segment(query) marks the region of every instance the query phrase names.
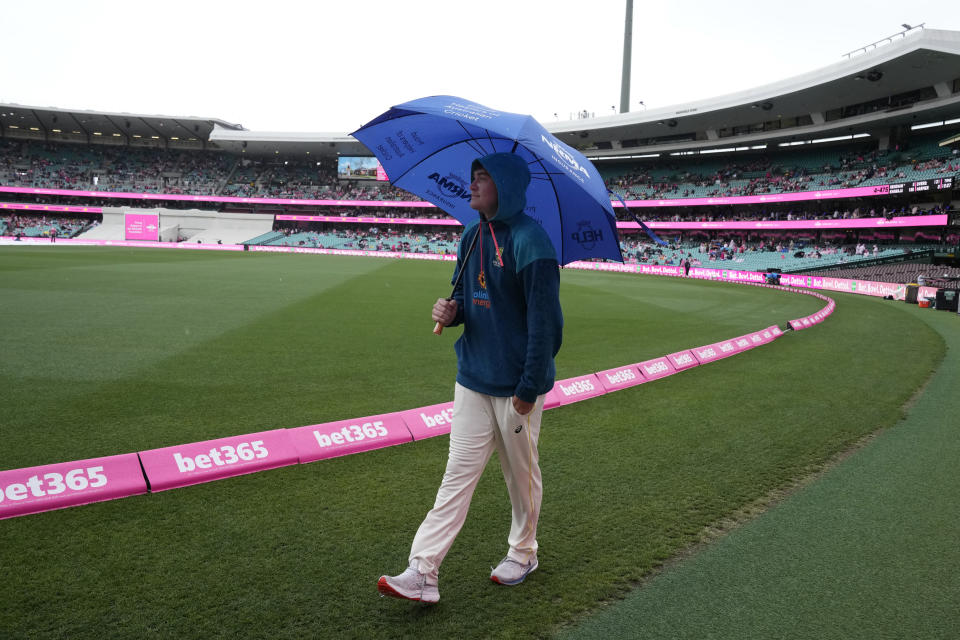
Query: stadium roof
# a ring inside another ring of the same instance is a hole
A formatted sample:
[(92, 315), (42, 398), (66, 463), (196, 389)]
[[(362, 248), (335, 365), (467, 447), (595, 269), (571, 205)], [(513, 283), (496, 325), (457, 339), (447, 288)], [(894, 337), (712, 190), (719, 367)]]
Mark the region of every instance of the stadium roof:
[(243, 130), (231, 130), (216, 127), (210, 137), (210, 141), (222, 149), (248, 152), (254, 155), (273, 154), (298, 154), (360, 156), (369, 156), (373, 155), (365, 146), (347, 133), (292, 133), (254, 132)]
[[(544, 123), (545, 127), (567, 143), (584, 151), (590, 157), (628, 157), (637, 155), (756, 145), (765, 143), (858, 134), (886, 135), (892, 127), (960, 118), (960, 32), (915, 28), (847, 54), (837, 64), (750, 90), (659, 109), (563, 122)], [(245, 144), (248, 151), (259, 153), (336, 152), (345, 155), (370, 155), (368, 151), (345, 134), (278, 134), (215, 129), (210, 140), (222, 148), (235, 149)]]
[[(887, 136), (892, 128), (960, 119), (960, 32), (914, 28), (850, 53), (833, 65), (752, 89), (690, 103), (603, 117), (545, 123), (546, 129), (593, 158), (616, 157), (729, 148), (749, 148), (753, 145), (857, 134)], [(123, 145), (152, 141), (167, 147), (205, 147), (261, 155), (271, 154), (328, 156), (372, 154), (360, 143), (346, 133), (284, 133), (247, 131), (242, 126), (211, 118), (155, 116), (8, 105), (0, 105), (0, 136), (95, 143), (115, 138)]]
[(557, 123), (547, 127), (561, 139), (586, 151), (588, 156), (642, 154), (736, 146), (858, 133), (884, 133), (895, 127), (960, 118), (960, 32), (926, 29), (920, 29), (851, 53), (833, 65), (746, 91), (670, 107), (592, 119)]
[(216, 126), (229, 130), (241, 130), (242, 126), (211, 118), (132, 114), (128, 113), (61, 109), (53, 107), (40, 107), (15, 104), (0, 104), (0, 132), (5, 136), (21, 138), (39, 138), (54, 141), (58, 140), (95, 142), (98, 137), (105, 139), (120, 138), (126, 143), (138, 139), (205, 143)]

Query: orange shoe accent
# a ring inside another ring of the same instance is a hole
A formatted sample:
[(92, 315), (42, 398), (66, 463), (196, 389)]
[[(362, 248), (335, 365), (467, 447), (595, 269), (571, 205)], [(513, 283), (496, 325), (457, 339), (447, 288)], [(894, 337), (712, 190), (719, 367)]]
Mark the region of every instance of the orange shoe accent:
[(420, 598), (410, 598), (398, 592), (391, 587), (387, 581), (385, 576), (381, 576), (377, 583), (378, 592), (385, 596), (401, 599), (405, 599), (415, 601), (420, 601)]

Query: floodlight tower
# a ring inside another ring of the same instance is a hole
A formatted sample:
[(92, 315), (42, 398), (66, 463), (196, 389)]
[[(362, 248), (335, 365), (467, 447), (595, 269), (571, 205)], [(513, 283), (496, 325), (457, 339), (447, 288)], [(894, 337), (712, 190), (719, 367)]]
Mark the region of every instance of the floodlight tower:
[(625, 28), (624, 39), (621, 90), (620, 109), (620, 113), (625, 113), (629, 111), (630, 84), (632, 49), (632, 26), (633, 0), (626, 0), (626, 7)]

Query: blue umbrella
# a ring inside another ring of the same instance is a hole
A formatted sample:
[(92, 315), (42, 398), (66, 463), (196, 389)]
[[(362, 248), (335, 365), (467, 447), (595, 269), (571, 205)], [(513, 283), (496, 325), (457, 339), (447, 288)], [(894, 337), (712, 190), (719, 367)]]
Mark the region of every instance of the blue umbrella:
[(430, 202), (466, 225), (477, 218), (478, 213), (469, 207), (472, 160), (496, 152), (513, 152), (527, 160), (531, 175), (531, 183), (526, 193), (527, 206), (524, 212), (543, 226), (552, 241), (560, 265), (587, 258), (606, 258), (622, 262), (616, 227), (616, 220), (606, 187), (596, 168), (579, 152), (555, 138), (532, 117), (499, 111), (454, 96), (432, 96), (397, 105), (351, 134), (376, 155), (393, 184)]

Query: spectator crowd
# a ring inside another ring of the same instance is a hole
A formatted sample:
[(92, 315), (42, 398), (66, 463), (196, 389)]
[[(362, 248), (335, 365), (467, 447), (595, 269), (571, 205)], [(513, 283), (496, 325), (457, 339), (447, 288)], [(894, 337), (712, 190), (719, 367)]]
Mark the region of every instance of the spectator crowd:
[[(58, 144), (4, 139), (0, 141), (0, 185), (40, 188), (118, 192), (309, 200), (415, 201), (419, 198), (384, 182), (358, 179), (340, 179), (334, 159), (312, 160), (303, 158), (259, 157), (213, 151), (195, 151), (99, 145)], [(608, 187), (626, 199), (674, 199), (757, 195), (864, 186), (960, 174), (960, 160), (955, 149), (944, 149), (924, 142), (911, 150), (805, 152), (780, 152), (746, 157), (738, 161), (693, 159), (605, 164), (602, 171)], [(848, 217), (858, 217), (856, 212), (847, 212)]]

